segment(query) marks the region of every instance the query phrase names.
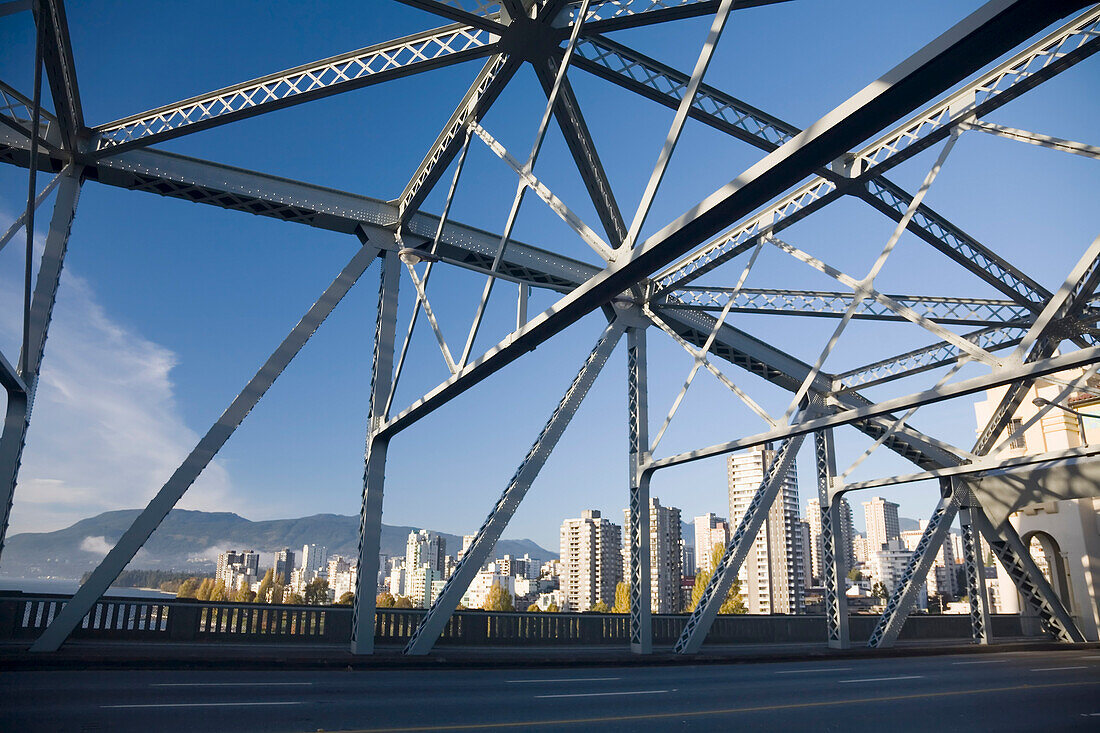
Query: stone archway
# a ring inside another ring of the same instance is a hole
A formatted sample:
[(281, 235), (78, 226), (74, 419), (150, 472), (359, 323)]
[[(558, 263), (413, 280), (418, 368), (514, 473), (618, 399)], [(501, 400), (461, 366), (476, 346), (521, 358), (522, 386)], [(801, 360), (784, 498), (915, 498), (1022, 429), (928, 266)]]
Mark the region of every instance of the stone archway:
[(1036, 530), (1025, 534), (1022, 538), (1032, 557), (1069, 612), (1073, 615), (1075, 604), (1070, 577), (1066, 565), (1065, 558), (1057, 539), (1047, 532)]

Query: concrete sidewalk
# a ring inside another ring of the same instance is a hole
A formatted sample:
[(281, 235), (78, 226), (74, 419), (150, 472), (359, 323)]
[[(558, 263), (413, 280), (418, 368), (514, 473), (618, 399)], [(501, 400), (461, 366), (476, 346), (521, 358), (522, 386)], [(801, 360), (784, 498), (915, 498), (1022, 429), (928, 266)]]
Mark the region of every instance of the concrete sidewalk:
[(462, 647), (441, 645), (426, 657), (406, 657), (399, 646), (379, 647), (373, 656), (353, 656), (344, 645), (321, 644), (195, 643), (69, 641), (58, 653), (30, 653), (26, 642), (0, 644), (0, 670), (121, 669), (400, 669), (603, 666), (754, 663), (804, 660), (998, 653), (1009, 651), (1044, 651), (1100, 649), (1100, 643), (1069, 645), (1034, 638), (1004, 639), (986, 647), (965, 642), (898, 642), (894, 648), (875, 650), (859, 645), (847, 650), (830, 650), (822, 643), (713, 645), (692, 656), (675, 655), (670, 647), (657, 648), (651, 656), (634, 655), (625, 647), (534, 646), (530, 647)]

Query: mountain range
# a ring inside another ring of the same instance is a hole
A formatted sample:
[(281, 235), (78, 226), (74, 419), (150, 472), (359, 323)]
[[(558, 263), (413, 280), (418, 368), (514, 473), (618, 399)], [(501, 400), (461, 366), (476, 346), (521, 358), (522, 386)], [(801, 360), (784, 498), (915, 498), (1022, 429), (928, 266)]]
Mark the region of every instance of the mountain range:
[[(211, 572), (218, 554), (227, 550), (255, 550), (261, 553), (261, 566), (271, 566), (273, 552), (288, 547), (299, 554), (304, 543), (327, 546), (329, 553), (352, 558), (358, 554), (359, 517), (327, 514), (291, 519), (252, 521), (233, 513), (177, 510), (171, 512), (131, 563), (130, 568)], [(79, 578), (83, 573), (94, 568), (138, 515), (139, 510), (118, 510), (81, 520), (66, 528), (52, 532), (15, 534), (7, 539), (0, 562), (0, 574), (13, 577)], [(495, 549), (495, 557), (529, 555), (542, 561), (556, 559), (558, 555), (528, 539), (512, 540), (501, 539)], [(380, 552), (388, 556), (404, 555), (408, 534), (420, 528), (382, 524)], [(462, 536), (438, 532), (446, 541), (446, 553), (453, 555), (462, 547)]]

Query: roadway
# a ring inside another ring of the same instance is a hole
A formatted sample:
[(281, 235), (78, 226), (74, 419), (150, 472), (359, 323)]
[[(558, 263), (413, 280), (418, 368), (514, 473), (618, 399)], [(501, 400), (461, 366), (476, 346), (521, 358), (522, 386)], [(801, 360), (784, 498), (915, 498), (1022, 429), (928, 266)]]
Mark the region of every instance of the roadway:
[(1050, 731), (1100, 731), (1100, 649), (1080, 649), (892, 658), (829, 659), (801, 662), (709, 665), (507, 669), (211, 671), (207, 670), (148, 671), (126, 670), (0, 672), (0, 731), (182, 731), (188, 733), (227, 731), (527, 730), (614, 731), (693, 729), (864, 731)]

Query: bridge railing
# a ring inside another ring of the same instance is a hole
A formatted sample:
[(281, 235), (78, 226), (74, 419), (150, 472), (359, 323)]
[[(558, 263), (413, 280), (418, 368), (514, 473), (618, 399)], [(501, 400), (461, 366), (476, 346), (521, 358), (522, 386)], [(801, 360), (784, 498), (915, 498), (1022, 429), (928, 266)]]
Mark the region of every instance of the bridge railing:
[[(73, 639), (218, 642), (239, 641), (346, 644), (350, 639), (351, 606), (272, 605), (199, 601), (193, 599), (105, 597), (97, 603), (73, 633)], [(458, 611), (452, 617), (440, 638), (440, 644), (501, 646), (546, 645), (625, 645), (629, 643), (629, 618), (624, 614), (562, 613), (522, 613)], [(737, 615), (717, 617), (708, 637), (709, 643), (810, 643), (823, 641), (826, 628), (823, 615)], [(68, 601), (68, 596), (0, 592), (0, 640), (34, 640)], [(899, 638), (914, 640), (962, 640), (971, 636), (968, 615), (914, 615), (909, 618)], [(376, 644), (405, 644), (426, 612), (422, 609), (378, 609), (375, 624)], [(655, 645), (673, 645), (683, 628), (687, 615), (654, 615), (652, 625)], [(1027, 636), (1020, 615), (991, 616), (994, 638)], [(850, 628), (853, 643), (868, 639), (878, 616), (851, 615)]]

